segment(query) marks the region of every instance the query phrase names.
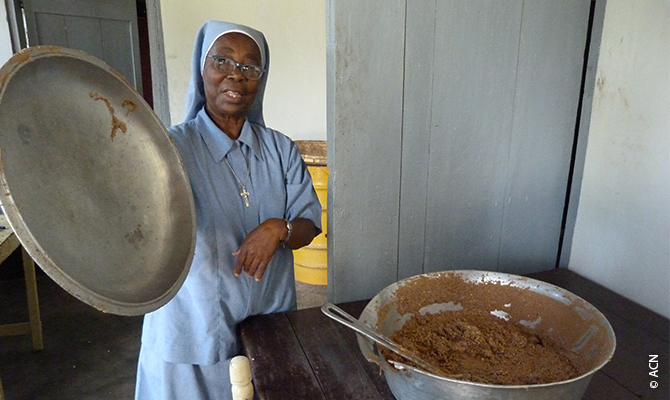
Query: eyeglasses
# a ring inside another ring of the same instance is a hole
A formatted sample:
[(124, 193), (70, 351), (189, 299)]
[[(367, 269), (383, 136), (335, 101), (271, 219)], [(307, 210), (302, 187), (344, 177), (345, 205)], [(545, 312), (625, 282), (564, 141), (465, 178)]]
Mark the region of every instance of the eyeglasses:
[(239, 68), (243, 76), (248, 79), (252, 80), (256, 80), (260, 79), (264, 71), (259, 67), (255, 65), (251, 64), (242, 64), (235, 61), (229, 58), (221, 56), (215, 55), (209, 55), (213, 60), (215, 69), (220, 72), (224, 74), (229, 74), (233, 72), (235, 68)]

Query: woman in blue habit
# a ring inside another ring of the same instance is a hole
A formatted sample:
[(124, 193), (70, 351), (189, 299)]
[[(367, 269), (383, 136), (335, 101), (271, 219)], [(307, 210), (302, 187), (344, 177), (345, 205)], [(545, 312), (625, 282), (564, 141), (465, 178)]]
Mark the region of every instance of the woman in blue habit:
[(241, 352), (240, 340), (236, 333), (236, 325), (249, 316), (289, 310), (296, 308), (296, 298), (292, 250), (309, 244), (320, 231), (321, 208), (309, 174), (297, 148), (290, 138), (265, 126), (262, 110), (262, 103), (269, 65), (269, 50), (263, 34), (249, 27), (217, 21), (207, 21), (198, 32), (193, 53), (191, 78), (184, 122), (168, 129), (183, 160), (194, 195), (197, 227), (195, 253), (189, 273), (182, 287), (173, 299), (160, 309), (145, 316), (138, 367), (136, 390), (136, 400), (190, 400), (231, 399), (231, 392), (228, 371), (230, 359)]

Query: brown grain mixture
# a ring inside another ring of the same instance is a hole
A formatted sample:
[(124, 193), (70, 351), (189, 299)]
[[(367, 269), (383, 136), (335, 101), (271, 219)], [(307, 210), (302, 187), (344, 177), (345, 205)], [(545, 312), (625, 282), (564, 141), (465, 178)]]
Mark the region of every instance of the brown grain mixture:
[[(556, 382), (573, 378), (580, 375), (582, 362), (576, 355), (533, 333), (525, 327), (512, 324), (493, 316), (470, 315), (447, 311), (423, 316), (417, 314), (390, 338), (418, 355), (422, 359), (439, 368), (445, 375), (457, 379), (483, 383), (507, 385), (523, 385)], [(383, 350), (385, 358), (408, 363), (389, 351)]]
[[(517, 323), (491, 315), (490, 311), (500, 309), (501, 289), (506, 292), (515, 291), (515, 302), (532, 301), (537, 299), (523, 297), (535, 295), (523, 289), (506, 287), (495, 284), (465, 284), (458, 276), (446, 280), (449, 290), (445, 290), (445, 280), (430, 279), (400, 288), (396, 294), (400, 300), (401, 314), (412, 311), (415, 315), (392, 335), (391, 339), (418, 355), (423, 360), (438, 368), (448, 377), (482, 383), (506, 385), (524, 385), (557, 382), (574, 378), (585, 372), (585, 362), (581, 357), (565, 349), (544, 335)], [(433, 314), (422, 315), (417, 312), (423, 305), (450, 301), (456, 298), (463, 307), (463, 311), (443, 311)], [(406, 363), (402, 358), (383, 348), (382, 353), (385, 358)], [(525, 315), (526, 319), (533, 321), (533, 315)], [(380, 309), (380, 317), (386, 312)]]

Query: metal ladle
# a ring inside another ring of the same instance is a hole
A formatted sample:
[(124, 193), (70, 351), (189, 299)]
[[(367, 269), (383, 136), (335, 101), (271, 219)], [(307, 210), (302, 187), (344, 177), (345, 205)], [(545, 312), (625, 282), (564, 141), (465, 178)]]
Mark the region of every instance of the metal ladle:
[[(412, 352), (406, 349), (390, 339), (375, 331), (352, 316), (340, 308), (331, 303), (326, 303), (320, 308), (323, 313), (334, 320), (350, 328), (381, 345), (414, 364), (425, 371), (441, 377), (449, 377), (435, 367), (424, 361), (418, 357)], [(395, 365), (394, 361), (389, 361)]]

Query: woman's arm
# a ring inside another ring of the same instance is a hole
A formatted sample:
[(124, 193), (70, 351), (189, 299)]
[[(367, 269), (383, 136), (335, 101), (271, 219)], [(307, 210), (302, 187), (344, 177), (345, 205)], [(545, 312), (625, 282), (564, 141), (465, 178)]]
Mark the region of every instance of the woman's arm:
[(285, 221), (281, 221), (283, 226), (283, 230), (284, 234), (281, 241), (288, 248), (295, 250), (310, 244), (316, 235), (316, 228), (314, 224), (311, 220), (303, 218), (298, 218), (289, 222), (292, 227), (291, 233), (287, 241), (287, 237), (289, 234)]
[[(296, 249), (310, 244), (318, 231), (310, 219), (300, 218), (290, 221), (292, 228), (291, 235), (284, 219), (270, 218), (262, 223), (247, 236), (238, 250), (232, 254), (238, 258), (234, 271), (235, 276), (239, 276), (244, 271), (250, 276), (254, 276), (257, 281), (261, 279), (267, 267), (275, 252), (282, 243), (290, 249)], [(283, 243), (288, 238), (287, 242)]]

